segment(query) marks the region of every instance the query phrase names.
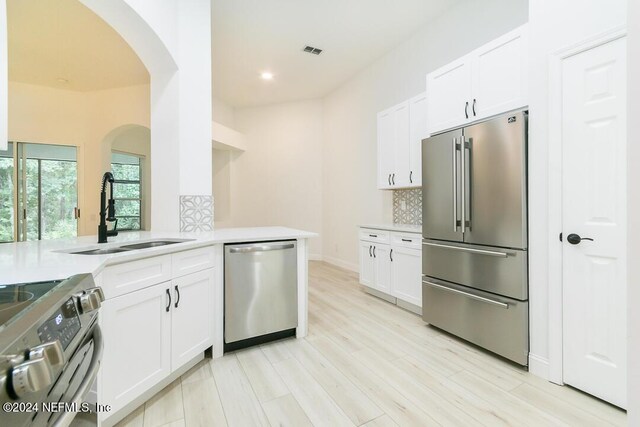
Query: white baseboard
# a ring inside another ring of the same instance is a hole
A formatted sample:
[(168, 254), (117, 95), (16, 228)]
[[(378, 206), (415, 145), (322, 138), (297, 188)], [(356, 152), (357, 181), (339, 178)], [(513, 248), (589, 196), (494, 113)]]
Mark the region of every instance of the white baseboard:
[(347, 262), (337, 258), (327, 256), (323, 256), (322, 260), (328, 263), (354, 272), (359, 273), (359, 265), (353, 263)]
[(529, 372), (533, 374), (546, 380), (549, 380), (549, 363), (548, 359), (542, 357), (529, 352)]
[(322, 255), (320, 254), (309, 254), (309, 260), (316, 261), (322, 261), (323, 259)]

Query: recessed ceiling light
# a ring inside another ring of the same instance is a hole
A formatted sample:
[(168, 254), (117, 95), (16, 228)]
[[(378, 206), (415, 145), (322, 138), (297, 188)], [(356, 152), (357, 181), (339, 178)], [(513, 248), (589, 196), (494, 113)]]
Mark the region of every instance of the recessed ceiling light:
[(261, 74), (261, 78), (264, 80), (272, 80), (274, 76), (271, 72), (262, 72)]
[(57, 78), (57, 82), (61, 84), (67, 84), (69, 82), (68, 79), (62, 78)]

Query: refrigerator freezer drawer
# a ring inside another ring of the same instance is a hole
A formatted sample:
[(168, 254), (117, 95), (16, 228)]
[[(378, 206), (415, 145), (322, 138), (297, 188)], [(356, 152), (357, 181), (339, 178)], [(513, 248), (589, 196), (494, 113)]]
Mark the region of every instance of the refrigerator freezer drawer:
[(428, 276), (471, 287), (520, 300), (526, 300), (528, 296), (527, 275), (527, 251), (521, 250), (507, 249), (457, 243), (436, 241), (424, 239), (423, 243), (422, 258), (422, 273)]
[(422, 288), (423, 296), (423, 320), (428, 323), (522, 365), (528, 365), (528, 303), (494, 295), (428, 278), (423, 278)]

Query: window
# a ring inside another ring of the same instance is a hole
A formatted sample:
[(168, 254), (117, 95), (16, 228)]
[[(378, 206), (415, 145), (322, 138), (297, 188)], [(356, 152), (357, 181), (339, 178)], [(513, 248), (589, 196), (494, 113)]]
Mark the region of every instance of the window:
[(114, 197), (118, 230), (126, 231), (129, 230), (142, 230), (142, 208), (143, 204), (142, 195), (141, 174), (142, 176), (141, 165), (142, 161), (141, 157), (134, 155), (114, 152), (112, 155), (112, 161), (111, 165), (114, 178)]

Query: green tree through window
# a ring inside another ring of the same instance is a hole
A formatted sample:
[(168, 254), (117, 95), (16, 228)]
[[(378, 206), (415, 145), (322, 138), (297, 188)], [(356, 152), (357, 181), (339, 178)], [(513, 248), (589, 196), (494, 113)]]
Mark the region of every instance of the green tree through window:
[(112, 153), (112, 161), (111, 165), (115, 180), (114, 185), (114, 198), (119, 230), (142, 230), (142, 205), (141, 166), (141, 158), (134, 155), (119, 153)]

